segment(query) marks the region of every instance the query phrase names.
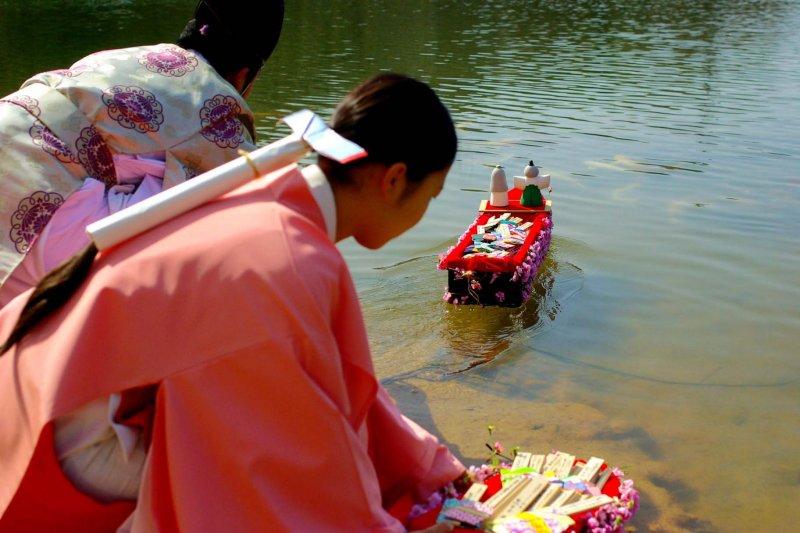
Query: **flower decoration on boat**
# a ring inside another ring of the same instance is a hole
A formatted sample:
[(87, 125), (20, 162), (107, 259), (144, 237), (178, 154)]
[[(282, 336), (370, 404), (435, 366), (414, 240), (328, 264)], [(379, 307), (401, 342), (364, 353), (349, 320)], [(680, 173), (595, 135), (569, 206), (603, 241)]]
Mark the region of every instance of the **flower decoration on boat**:
[[(624, 533), (626, 525), (635, 515), (639, 505), (639, 495), (632, 480), (626, 478), (621, 470), (610, 467), (600, 456), (584, 460), (570, 454), (556, 450), (539, 454), (522, 451), (516, 446), (511, 449), (511, 458), (500, 454), (505, 450), (499, 441), (485, 443), (492, 455), (485, 464), (469, 466), (464, 477), (451, 484), (448, 491), (442, 490), (412, 507), (406, 522), (410, 529), (420, 529), (445, 520), (454, 521), (458, 527), (489, 533), (562, 533), (566, 531), (589, 533)], [(489, 426), (490, 442), (494, 428)]]
[(115, 184), (116, 178), (112, 155), (101, 135), (94, 126), (89, 126), (82, 130), (79, 138), (76, 142), (77, 154), (80, 162), (90, 176), (104, 182), (109, 186)]
[(110, 118), (116, 121), (125, 128), (134, 129), (142, 133), (156, 132), (164, 121), (163, 108), (156, 98), (154, 94), (139, 87), (118, 85), (105, 90), (102, 95), (102, 99), (108, 110)]
[(78, 163), (79, 161), (67, 145), (59, 138), (44, 124), (37, 119), (29, 131), (33, 143), (55, 157), (60, 161), (64, 163)]
[(8, 103), (17, 105), (23, 108), (35, 117), (39, 117), (41, 113), (38, 100), (25, 94), (12, 94), (4, 98), (0, 99), (0, 103)]
[(63, 204), (64, 198), (59, 194), (54, 192), (36, 191), (32, 195), (21, 200), (16, 211), (12, 214), (11, 221), (10, 239), (14, 244), (17, 251), (22, 254), (26, 253), (35, 238), (47, 224), (56, 210)]
[(636, 513), (639, 507), (639, 493), (635, 488), (632, 480), (625, 478), (621, 470), (614, 468), (614, 475), (620, 479), (619, 496), (612, 502), (603, 506), (586, 521), (587, 529), (590, 533), (615, 533), (624, 532), (624, 524), (632, 518)]
[(220, 94), (210, 99), (205, 101), (200, 113), (201, 124), (202, 128), (201, 133), (205, 138), (222, 148), (237, 148), (244, 140), (244, 126), (238, 118), (242, 111), (241, 107), (234, 97)]
[(438, 510), (442, 505), (445, 499), (450, 498), (454, 498), (458, 496), (458, 492), (454, 486), (453, 482), (450, 482), (438, 490), (430, 494), (427, 500), (418, 503), (412, 506), (409, 514), (409, 518), (414, 519), (432, 511)]
[(171, 45), (167, 45), (154, 50), (142, 53), (138, 62), (150, 71), (168, 77), (181, 77), (188, 73), (194, 71), (198, 64), (198, 60), (194, 54), (177, 46)]

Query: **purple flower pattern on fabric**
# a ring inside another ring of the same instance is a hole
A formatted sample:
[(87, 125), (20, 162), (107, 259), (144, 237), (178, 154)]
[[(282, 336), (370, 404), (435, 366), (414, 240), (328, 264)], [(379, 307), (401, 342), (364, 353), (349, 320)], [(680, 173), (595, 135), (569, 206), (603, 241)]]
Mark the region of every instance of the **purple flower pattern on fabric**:
[(202, 128), (201, 133), (205, 138), (222, 148), (235, 148), (244, 142), (244, 127), (238, 117), (242, 110), (235, 97), (219, 94), (205, 101), (200, 113), (201, 124)]
[(16, 211), (12, 214), (11, 221), (10, 239), (14, 244), (17, 251), (22, 254), (26, 253), (35, 238), (47, 224), (56, 210), (63, 204), (64, 198), (59, 194), (54, 192), (36, 191), (32, 195), (21, 200)]
[(34, 144), (40, 147), (46, 152), (54, 156), (60, 161), (64, 163), (78, 163), (79, 161), (67, 145), (59, 138), (44, 124), (40, 121), (36, 120), (33, 126), (30, 128), (29, 133)]
[(116, 121), (125, 128), (134, 129), (142, 133), (156, 132), (164, 121), (163, 108), (156, 98), (154, 94), (139, 87), (117, 85), (105, 90), (102, 96), (102, 101), (107, 107), (110, 118)]
[(188, 180), (193, 178), (201, 174), (201, 172), (197, 169), (191, 166), (189, 166), (183, 165), (185, 180)]
[(113, 185), (116, 179), (112, 155), (97, 129), (93, 126), (89, 126), (82, 130), (79, 138), (76, 142), (77, 154), (80, 162), (90, 176), (104, 182), (108, 185)]
[(143, 65), (149, 71), (168, 77), (180, 77), (194, 70), (198, 66), (198, 61), (195, 54), (176, 46), (166, 46), (154, 51), (144, 52), (139, 58), (139, 63)]
[(1, 99), (0, 98), (0, 103), (8, 103), (17, 105), (23, 108), (35, 117), (39, 117), (41, 113), (38, 100), (29, 96), (22, 94), (13, 94)]

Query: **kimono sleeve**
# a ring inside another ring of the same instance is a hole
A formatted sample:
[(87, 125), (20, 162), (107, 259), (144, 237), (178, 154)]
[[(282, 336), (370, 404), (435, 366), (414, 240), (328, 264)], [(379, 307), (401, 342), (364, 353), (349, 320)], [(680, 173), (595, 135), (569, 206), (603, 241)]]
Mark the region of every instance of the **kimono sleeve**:
[(423, 501), (433, 492), (461, 475), (465, 469), (459, 460), (434, 436), (401, 413), (386, 390), (381, 386), (368, 416), (369, 433), (370, 437), (369, 450), (379, 478), (384, 497), (384, 505), (390, 506), (400, 497), (410, 495), (415, 499)]
[(402, 525), (382, 509), (380, 487), (366, 447), (338, 409), (297, 361), (305, 357), (318, 354), (297, 354), (308, 345), (288, 337), (247, 348), (163, 380), (158, 390), (151, 447), (145, 468), (136, 511), (128, 523), (133, 531), (403, 531)]
[(164, 189), (169, 188), (219, 166), (240, 156), (239, 151), (252, 152), (256, 147), (248, 129), (240, 123), (238, 118), (229, 119), (237, 124), (239, 129), (238, 137), (231, 139), (222, 138), (220, 132), (203, 130), (180, 143), (166, 150), (166, 165), (164, 179)]

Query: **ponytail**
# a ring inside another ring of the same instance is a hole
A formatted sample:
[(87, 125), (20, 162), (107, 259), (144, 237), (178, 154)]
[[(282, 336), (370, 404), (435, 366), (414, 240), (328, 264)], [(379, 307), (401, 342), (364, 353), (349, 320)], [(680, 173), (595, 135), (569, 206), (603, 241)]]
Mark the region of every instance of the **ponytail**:
[(49, 273), (38, 283), (25, 305), (10, 335), (0, 349), (0, 355), (4, 354), (9, 349), (18, 342), (33, 328), (49, 315), (62, 307), (77, 290), (87, 277), (98, 251), (93, 242), (81, 251), (57, 267)]

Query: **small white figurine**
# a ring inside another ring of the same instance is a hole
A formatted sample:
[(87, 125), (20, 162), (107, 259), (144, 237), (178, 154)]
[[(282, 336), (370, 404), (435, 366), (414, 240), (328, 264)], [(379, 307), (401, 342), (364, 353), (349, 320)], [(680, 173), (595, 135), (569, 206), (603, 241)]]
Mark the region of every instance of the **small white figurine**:
[(502, 166), (498, 165), (493, 170), (491, 175), (490, 194), (490, 203), (492, 206), (503, 207), (509, 205), (508, 196), (508, 188), (505, 171)]
[(550, 187), (550, 174), (540, 174), (539, 169), (532, 160), (523, 170), (524, 176), (514, 176), (514, 187), (524, 190), (520, 201), (521, 205), (529, 207), (536, 207), (540, 206), (544, 203), (544, 199), (541, 194), (540, 189), (544, 189)]

